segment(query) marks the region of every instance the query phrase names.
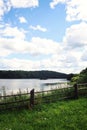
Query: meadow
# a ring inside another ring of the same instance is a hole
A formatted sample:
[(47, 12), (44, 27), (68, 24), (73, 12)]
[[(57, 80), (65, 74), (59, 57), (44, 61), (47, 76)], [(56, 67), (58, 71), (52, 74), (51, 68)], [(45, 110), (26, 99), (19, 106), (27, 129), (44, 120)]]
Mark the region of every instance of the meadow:
[(87, 98), (86, 97), (82, 98), (76, 99), (64, 101), (58, 101), (54, 103), (45, 104), (41, 104), (37, 105), (32, 109), (25, 109), (9, 111), (4, 111), (0, 113), (0, 130), (87, 130)]

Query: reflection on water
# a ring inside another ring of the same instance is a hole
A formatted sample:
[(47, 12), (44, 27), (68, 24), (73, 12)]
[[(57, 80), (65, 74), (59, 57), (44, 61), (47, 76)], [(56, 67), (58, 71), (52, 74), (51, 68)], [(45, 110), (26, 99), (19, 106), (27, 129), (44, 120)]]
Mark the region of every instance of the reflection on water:
[[(45, 80), (33, 79), (0, 79), (0, 93), (2, 93), (4, 86), (7, 94), (16, 93), (20, 90), (22, 91), (20, 92), (25, 92), (29, 91), (34, 88), (36, 92), (37, 91), (41, 91), (53, 89), (59, 87), (65, 87), (66, 84), (67, 86), (67, 80), (65, 79), (49, 79)], [(62, 85), (59, 83), (64, 83)]]

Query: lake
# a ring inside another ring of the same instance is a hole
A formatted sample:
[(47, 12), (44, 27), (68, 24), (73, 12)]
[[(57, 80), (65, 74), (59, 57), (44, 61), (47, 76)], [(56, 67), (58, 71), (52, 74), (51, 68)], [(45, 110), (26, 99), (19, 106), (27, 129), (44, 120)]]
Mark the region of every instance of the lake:
[(65, 79), (49, 79), (45, 80), (35, 79), (0, 79), (0, 94), (4, 93), (3, 92), (3, 89), (5, 89), (7, 95), (8, 94), (14, 93), (14, 94), (20, 91), (18, 90), (21, 90), (21, 92), (27, 92), (27, 89), (30, 93), (30, 89), (31, 91), (34, 87), (35, 91), (41, 91), (53, 89), (59, 87), (57, 88), (62, 87), (66, 87), (68, 81)]

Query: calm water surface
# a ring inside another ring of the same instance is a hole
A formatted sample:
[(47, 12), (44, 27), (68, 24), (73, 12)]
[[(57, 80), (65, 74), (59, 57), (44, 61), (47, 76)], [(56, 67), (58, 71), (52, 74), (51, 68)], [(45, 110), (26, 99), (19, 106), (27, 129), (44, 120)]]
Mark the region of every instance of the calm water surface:
[[(59, 87), (63, 87), (64, 84), (67, 84), (68, 81), (65, 79), (49, 79), (45, 80), (33, 79), (0, 79), (0, 93), (4, 92), (3, 91), (3, 88), (5, 88), (7, 94), (11, 94), (13, 91), (13, 93), (17, 93), (19, 90), (20, 88), (22, 92), (26, 92), (28, 90), (29, 91), (34, 88), (36, 92), (37, 91), (48, 90), (54, 88)], [(60, 86), (60, 83), (63, 83), (62, 86)]]

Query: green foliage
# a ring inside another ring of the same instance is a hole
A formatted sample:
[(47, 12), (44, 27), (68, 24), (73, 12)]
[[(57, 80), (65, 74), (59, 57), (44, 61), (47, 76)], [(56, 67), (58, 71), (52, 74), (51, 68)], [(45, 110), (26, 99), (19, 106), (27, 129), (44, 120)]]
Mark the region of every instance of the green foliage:
[(78, 81), (78, 83), (87, 83), (87, 74), (80, 74)]
[(35, 106), (37, 107), (32, 110), (25, 110), (15, 111), (11, 111), (0, 113), (0, 130), (87, 130), (87, 99), (85, 98), (81, 98), (81, 99), (69, 101), (65, 101), (48, 104)]
[(81, 74), (87, 74), (87, 68), (83, 70), (82, 69)]
[(76, 83), (87, 83), (87, 68), (83, 70), (79, 73), (81, 74), (77, 74), (72, 77), (71, 81), (73, 84)]
[(71, 81), (73, 84), (77, 83), (77, 82), (79, 78), (79, 74), (77, 74), (73, 76), (71, 80)]
[(87, 68), (83, 70), (82, 70), (79, 76), (78, 83), (87, 83)]

